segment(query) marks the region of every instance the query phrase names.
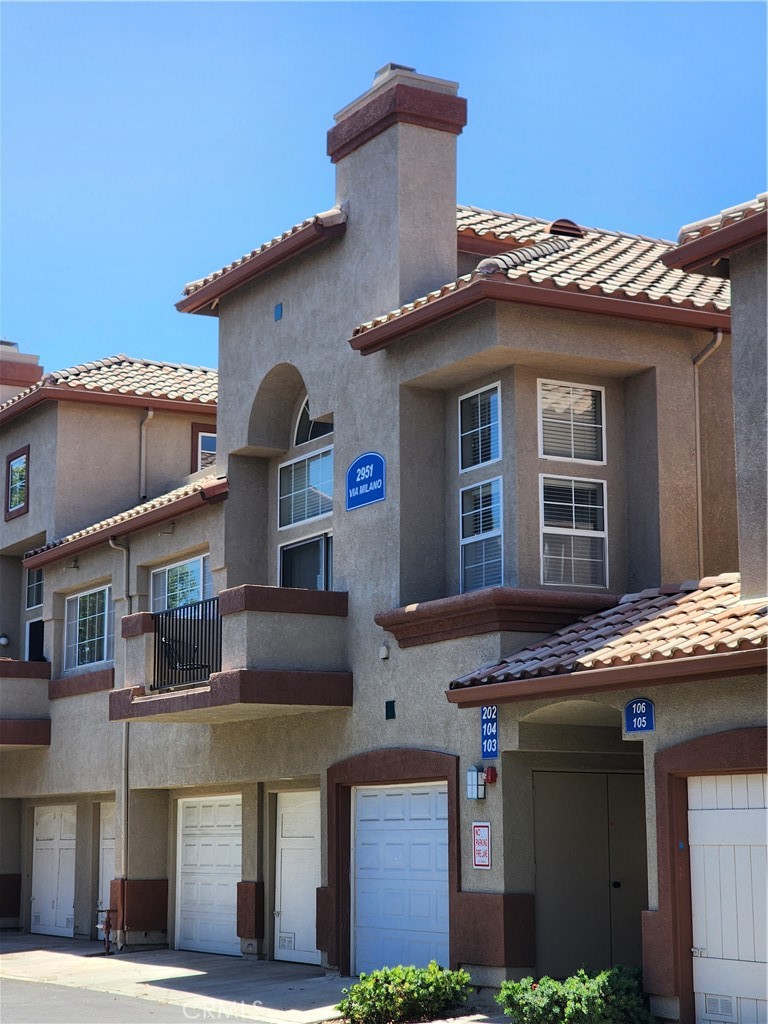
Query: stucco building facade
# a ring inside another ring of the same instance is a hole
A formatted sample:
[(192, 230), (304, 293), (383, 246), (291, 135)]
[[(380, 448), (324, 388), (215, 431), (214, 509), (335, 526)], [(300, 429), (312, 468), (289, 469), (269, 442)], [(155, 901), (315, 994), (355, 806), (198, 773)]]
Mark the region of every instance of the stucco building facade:
[[(760, 485), (760, 437), (741, 426), (760, 336), (754, 313), (731, 321), (727, 280), (662, 262), (684, 245), (456, 205), (456, 143), (467, 116), (456, 86), (391, 64), (336, 119), (327, 141), (338, 184), (333, 206), (184, 290), (180, 313), (219, 317), (219, 377), (198, 368), (150, 367), (109, 361), (31, 382), (19, 367), (15, 394), (0, 408), (6, 471), (2, 611), (9, 658), (2, 662), (3, 919), (26, 928), (90, 935), (98, 925), (97, 901), (115, 908), (121, 941), (320, 963), (354, 974), (386, 963), (439, 961), (466, 966), (480, 985), (510, 977), (642, 961), (655, 1007), (672, 1019), (708, 1021), (706, 995), (738, 1001), (743, 1024), (765, 1011), (759, 992), (694, 989), (688, 925), (697, 896), (671, 857), (688, 810), (687, 776), (702, 802), (711, 779), (740, 778), (732, 787), (765, 819), (765, 585), (759, 574), (759, 507), (744, 496)], [(80, 482), (78, 450), (96, 436), (120, 471)], [(628, 731), (625, 710), (634, 700), (654, 704), (654, 727)], [(22, 640), (34, 615), (44, 660), (31, 660)], [(740, 219), (765, 224), (764, 201)], [(739, 593), (739, 564), (753, 582)]]

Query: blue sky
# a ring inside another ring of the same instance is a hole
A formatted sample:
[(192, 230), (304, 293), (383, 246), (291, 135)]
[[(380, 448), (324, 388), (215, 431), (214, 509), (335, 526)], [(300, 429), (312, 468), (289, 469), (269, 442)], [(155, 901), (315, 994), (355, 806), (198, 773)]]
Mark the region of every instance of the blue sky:
[(377, 69), (391, 60), (458, 83), (469, 104), (469, 123), (459, 141), (458, 202), (672, 239), (681, 225), (752, 197), (765, 188), (765, 6), (761, 3), (721, 2), (189, 3), (16, 3), (2, 2), (2, 336), (37, 354), (49, 371), (115, 353), (216, 365), (216, 319), (178, 314), (173, 307), (185, 282), (210, 272), (334, 202), (333, 169), (324, 151), (333, 113), (368, 88)]

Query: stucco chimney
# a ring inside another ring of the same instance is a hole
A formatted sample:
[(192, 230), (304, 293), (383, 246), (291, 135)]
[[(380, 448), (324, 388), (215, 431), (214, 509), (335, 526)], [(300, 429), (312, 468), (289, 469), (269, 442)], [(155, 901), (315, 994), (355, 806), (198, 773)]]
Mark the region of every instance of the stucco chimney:
[[(466, 123), (466, 100), (457, 96), (458, 83), (417, 74), (414, 69), (390, 63), (377, 72), (372, 88), (335, 115), (335, 126), (328, 132), (328, 153), (337, 170), (335, 199), (348, 211), (347, 243), (360, 245), (361, 256), (388, 286), (379, 292), (379, 302), (391, 309), (457, 277), (456, 203), (456, 138)], [(371, 316), (386, 310), (371, 310)]]
[(0, 403), (4, 402), (32, 386), (42, 378), (43, 370), (39, 363), (38, 355), (20, 353), (18, 343), (2, 339), (0, 343)]

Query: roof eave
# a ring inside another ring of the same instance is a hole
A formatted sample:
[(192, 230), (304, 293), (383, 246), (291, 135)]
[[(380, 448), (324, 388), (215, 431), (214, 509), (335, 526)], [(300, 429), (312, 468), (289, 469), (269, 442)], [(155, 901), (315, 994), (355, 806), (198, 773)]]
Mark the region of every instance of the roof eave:
[(177, 311), (185, 313), (201, 313), (216, 300), (253, 280), (258, 276), (266, 272), (323, 242), (339, 237), (346, 231), (346, 220), (324, 225), (323, 221), (315, 221), (301, 228), (254, 257), (248, 259), (190, 294), (175, 304)]
[(221, 478), (191, 494), (122, 522), (109, 525), (89, 535), (77, 538), (31, 555), (23, 559), (22, 564), (27, 569), (38, 568), (75, 555), (107, 542), (112, 538), (123, 536), (169, 521), (194, 512), (207, 505), (219, 503), (228, 497), (228, 482), (226, 478)]
[(768, 232), (768, 219), (765, 213), (758, 213), (683, 243), (661, 257), (663, 263), (668, 267), (686, 272), (699, 271), (742, 250), (766, 240)]
[(351, 347), (362, 355), (368, 355), (389, 347), (410, 334), (486, 301), (501, 301), (641, 320), (694, 328), (730, 330), (730, 313), (688, 305), (638, 300), (552, 286), (527, 284), (496, 275), (488, 278), (477, 278), (468, 284), (420, 306), (409, 312), (364, 331), (348, 340)]
[(448, 701), (460, 707), (475, 707), (490, 704), (509, 703), (526, 700), (561, 698), (619, 690), (642, 684), (650, 686), (662, 686), (690, 680), (691, 678), (714, 679), (766, 671), (766, 650), (764, 646), (758, 648), (698, 656), (671, 658), (660, 660), (495, 683), (470, 686), (446, 691)]
[(116, 392), (92, 391), (60, 385), (45, 385), (25, 396), (4, 410), (0, 411), (0, 425), (32, 409), (46, 401), (66, 401), (151, 408), (157, 411), (188, 412), (200, 416), (217, 417), (217, 404), (155, 397), (150, 395), (123, 394)]

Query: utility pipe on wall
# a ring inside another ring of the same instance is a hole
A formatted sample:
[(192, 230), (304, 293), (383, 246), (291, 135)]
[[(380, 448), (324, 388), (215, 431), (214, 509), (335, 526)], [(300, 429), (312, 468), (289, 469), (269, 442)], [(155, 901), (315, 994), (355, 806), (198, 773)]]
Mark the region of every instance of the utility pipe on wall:
[[(120, 776), (122, 793), (121, 798), (122, 824), (121, 847), (122, 875), (123, 879), (128, 879), (128, 857), (129, 799), (130, 795), (129, 782), (129, 757), (130, 723), (125, 720), (122, 724), (121, 749), (121, 771)], [(126, 614), (131, 614), (132, 608), (129, 581), (130, 555), (130, 548), (127, 540), (121, 543), (111, 536), (109, 542), (110, 547), (123, 552), (123, 596), (125, 604)], [(125, 943), (125, 933), (121, 928), (117, 935), (117, 948), (122, 949)]]
[(693, 359), (694, 387), (695, 441), (697, 515), (697, 542), (698, 576), (700, 580), (704, 575), (704, 554), (702, 492), (701, 435), (699, 381), (699, 368), (721, 345), (723, 338), (723, 333), (722, 329), (716, 329), (712, 339)]
[(147, 445), (146, 438), (148, 425), (154, 417), (154, 409), (148, 408), (145, 416), (141, 423), (140, 430), (140, 493), (139, 497), (141, 502), (145, 501), (147, 497), (147, 473), (146, 469), (147, 463)]

